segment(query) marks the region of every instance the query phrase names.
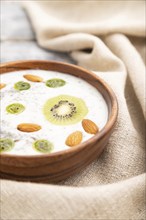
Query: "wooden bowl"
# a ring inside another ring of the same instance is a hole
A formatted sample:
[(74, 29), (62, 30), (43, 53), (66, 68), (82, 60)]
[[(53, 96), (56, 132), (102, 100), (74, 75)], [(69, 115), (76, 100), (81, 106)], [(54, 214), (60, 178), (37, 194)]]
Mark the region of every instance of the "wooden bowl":
[(42, 155), (24, 156), (4, 154), (1, 154), (0, 159), (0, 177), (2, 178), (20, 180), (26, 181), (45, 182), (55, 182), (63, 180), (82, 169), (101, 154), (105, 147), (111, 135), (116, 121), (118, 110), (117, 100), (115, 94), (107, 84), (101, 79), (97, 76), (91, 72), (80, 67), (73, 65), (59, 62), (49, 61), (18, 61), (2, 64), (0, 66), (1, 74), (18, 71), (20, 70), (37, 69), (56, 71), (73, 75), (79, 77), (83, 79), (95, 87), (103, 96), (107, 104), (108, 108), (108, 120), (106, 124), (102, 130), (98, 133), (88, 140), (82, 143), (77, 147), (72, 148), (49, 154)]

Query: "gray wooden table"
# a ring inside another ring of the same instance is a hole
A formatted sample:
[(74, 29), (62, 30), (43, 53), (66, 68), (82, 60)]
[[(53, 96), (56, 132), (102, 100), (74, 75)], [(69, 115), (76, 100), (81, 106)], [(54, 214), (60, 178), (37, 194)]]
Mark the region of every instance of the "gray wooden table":
[(38, 46), (35, 35), (26, 13), (25, 12), (21, 6), (20, 3), (11, 1), (6, 1), (2, 0), (0, 4), (1, 4), (1, 35), (0, 33), (1, 41), (1, 52), (0, 61), (3, 62), (13, 61), (20, 60), (33, 60), (37, 59), (44, 60), (56, 60), (65, 62), (74, 63), (67, 53), (59, 53), (47, 50), (44, 49)]

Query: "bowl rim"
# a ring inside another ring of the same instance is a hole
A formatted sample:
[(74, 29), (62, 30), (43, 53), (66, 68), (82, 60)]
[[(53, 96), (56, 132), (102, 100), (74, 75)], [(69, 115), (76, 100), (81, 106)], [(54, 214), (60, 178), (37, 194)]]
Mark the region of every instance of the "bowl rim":
[[(109, 85), (101, 78), (91, 71), (77, 65), (58, 61), (50, 60), (17, 60), (19, 61), (14, 61), (2, 63), (0, 65), (0, 70), (4, 68), (6, 69), (10, 68), (14, 68), (14, 65), (24, 64), (27, 66), (28, 63), (32, 63), (35, 64), (39, 63), (44, 64), (50, 64), (54, 65), (57, 64), (70, 67), (76, 69), (80, 70), (93, 77), (98, 81), (107, 92), (109, 94), (111, 101), (111, 113), (104, 127), (96, 134), (92, 137), (80, 144), (74, 147), (72, 147), (68, 149), (62, 150), (55, 152), (43, 154), (33, 155), (27, 155), (7, 154), (0, 154), (0, 158), (8, 158), (17, 159), (15, 158), (26, 159), (45, 158), (53, 158), (53, 157), (57, 158), (65, 154), (66, 156), (76, 152), (77, 153), (86, 147), (89, 143), (93, 144), (103, 138), (113, 127), (116, 122), (117, 117), (118, 113), (118, 102), (115, 94)], [(24, 70), (29, 70), (30, 68), (25, 67), (27, 68), (21, 69)], [(0, 71), (0, 75), (7, 72)], [(20, 71), (18, 70), (20, 69), (11, 71), (10, 69), (10, 72)], [(63, 74), (67, 74), (74, 75), (70, 73), (65, 73), (62, 72)], [(43, 70), (43, 68), (38, 67), (38, 69)], [(80, 78), (82, 79), (86, 81), (87, 80), (82, 77)], [(52, 70), (50, 71), (54, 71), (56, 70)], [(87, 81), (89, 84), (91, 83)]]

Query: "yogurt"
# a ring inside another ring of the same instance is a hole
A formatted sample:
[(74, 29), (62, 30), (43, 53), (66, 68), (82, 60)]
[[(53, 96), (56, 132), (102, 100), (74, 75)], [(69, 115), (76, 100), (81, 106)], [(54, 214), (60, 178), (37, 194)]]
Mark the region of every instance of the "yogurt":
[[(93, 136), (93, 135), (86, 133), (82, 127), (81, 121), (75, 124), (63, 126), (64, 125), (56, 125), (49, 122), (45, 117), (42, 110), (44, 105), (47, 100), (56, 96), (62, 95), (70, 95), (75, 97), (80, 98), (85, 102), (88, 109), (88, 112), (85, 118), (91, 120), (96, 123), (100, 130), (104, 127), (108, 119), (108, 110), (107, 105), (103, 97), (98, 90), (88, 83), (82, 79), (68, 74), (64, 74), (59, 72), (40, 70), (27, 70), (23, 71), (19, 71), (6, 73), (1, 75), (1, 82), (6, 84), (6, 87), (1, 90), (1, 138), (10, 138), (14, 140), (15, 144), (14, 148), (5, 154), (30, 155), (37, 155), (42, 153), (34, 150), (32, 145), (35, 140), (42, 139), (46, 139), (53, 143), (54, 147), (53, 152), (64, 150), (70, 148), (65, 143), (66, 138), (73, 132), (78, 130), (82, 132), (83, 136), (83, 142), (87, 140)], [(34, 132), (22, 132), (17, 129), (17, 125), (23, 123), (32, 123), (39, 124), (42, 128), (41, 130)], [(12, 103), (19, 103), (25, 106), (25, 110), (20, 114), (10, 114), (6, 111), (6, 107)], [(56, 88), (50, 88), (45, 85), (45, 81), (53, 78), (59, 78), (67, 82), (64, 86)], [(30, 82), (31, 88), (27, 90), (18, 91), (14, 88), (14, 84), (19, 81)], [(25, 74), (29, 74), (36, 75), (41, 77), (45, 80), (39, 83), (27, 81), (23, 76)]]

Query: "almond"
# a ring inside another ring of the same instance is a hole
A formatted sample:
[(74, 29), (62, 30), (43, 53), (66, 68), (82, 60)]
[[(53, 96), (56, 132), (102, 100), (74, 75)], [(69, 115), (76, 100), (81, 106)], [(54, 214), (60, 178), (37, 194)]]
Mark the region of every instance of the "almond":
[(84, 130), (88, 133), (92, 134), (96, 134), (99, 130), (98, 126), (92, 121), (88, 119), (83, 119), (82, 122), (82, 126)]
[(41, 129), (41, 126), (36, 124), (26, 123), (21, 123), (23, 124), (19, 124), (17, 127), (17, 129), (23, 132), (33, 132), (37, 131)]
[(75, 146), (81, 143), (82, 139), (82, 132), (78, 131), (71, 133), (67, 138), (65, 144), (71, 147)]
[(0, 84), (0, 89), (4, 88), (6, 85), (7, 84), (1, 83)]
[(44, 79), (40, 77), (35, 75), (25, 74), (27, 75), (23, 75), (23, 77), (29, 81), (36, 82), (42, 82), (43, 80)]

